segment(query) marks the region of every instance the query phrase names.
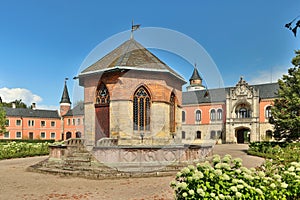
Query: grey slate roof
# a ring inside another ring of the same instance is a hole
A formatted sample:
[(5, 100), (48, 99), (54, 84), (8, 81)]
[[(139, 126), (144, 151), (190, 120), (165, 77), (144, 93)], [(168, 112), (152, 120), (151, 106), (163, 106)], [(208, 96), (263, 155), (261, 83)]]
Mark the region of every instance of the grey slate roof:
[[(226, 88), (222, 88), (205, 90), (191, 91), (187, 92), (183, 92), (182, 97), (182, 104), (185, 105), (198, 104), (205, 103), (224, 102), (225, 104), (226, 99), (226, 95), (229, 93), (230, 89), (235, 88), (233, 87), (228, 87)], [(254, 85), (249, 85), (255, 88), (254, 89), (259, 90), (259, 97), (262, 99), (266, 99), (275, 98), (277, 97), (276, 93), (279, 87), (278, 83), (270, 83), (266, 84)]]
[(218, 88), (220, 89), (201, 90), (195, 91), (183, 92), (182, 97), (182, 104), (184, 105), (195, 104), (206, 103), (221, 102), (225, 102), (226, 98), (226, 90), (228, 90), (228, 88)]
[(197, 69), (198, 68), (194, 68), (193, 74), (192, 75), (190, 79), (189, 80), (189, 81), (194, 80), (202, 80), (202, 78), (201, 78)]
[(277, 92), (279, 88), (279, 87), (278, 83), (269, 83), (267, 84), (253, 85), (254, 88), (259, 89), (259, 95), (261, 99), (263, 99), (276, 98), (277, 96)]
[(27, 108), (12, 108), (4, 107), (4, 109), (6, 113), (7, 116), (14, 117), (24, 117), (41, 118), (53, 118), (60, 119), (60, 117), (57, 110), (39, 110), (37, 109), (35, 110)]
[(83, 116), (84, 114), (84, 107), (83, 103), (79, 103), (79, 104), (74, 107), (74, 108), (69, 110), (65, 116)]
[(65, 80), (64, 88), (60, 103), (67, 103), (71, 104), (70, 98), (68, 93), (67, 84), (66, 86), (66, 82)]
[(115, 69), (121, 69), (140, 70), (144, 71), (165, 72), (170, 73), (185, 82), (184, 78), (163, 62), (148, 50), (139, 43), (133, 39), (128, 40), (115, 49), (87, 68), (82, 71), (79, 75), (79, 77), (85, 75), (107, 71)]

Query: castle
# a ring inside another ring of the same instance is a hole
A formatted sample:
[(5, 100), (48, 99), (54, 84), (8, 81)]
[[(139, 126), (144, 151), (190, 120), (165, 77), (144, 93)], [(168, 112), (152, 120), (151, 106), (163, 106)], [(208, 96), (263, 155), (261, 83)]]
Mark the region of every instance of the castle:
[(133, 145), (160, 145), (176, 143), (187, 144), (200, 144), (210, 141), (221, 143), (242, 143), (272, 139), (273, 127), (269, 122), (271, 114), (271, 107), (278, 89), (278, 84), (274, 83), (255, 85), (250, 85), (241, 77), (235, 86), (223, 88), (209, 89), (202, 85), (202, 79), (197, 69), (193, 71), (186, 91), (182, 91), (182, 87), (186, 82), (180, 75), (132, 38), (131, 38), (92, 65), (85, 69), (78, 75), (79, 83), (84, 89), (84, 102), (79, 104), (72, 109), (66, 82), (60, 103), (60, 110), (38, 110), (32, 105), (32, 109), (14, 108), (5, 108), (7, 116), (7, 133), (0, 136), (1, 139), (46, 139), (65, 140), (71, 138), (86, 138), (87, 144), (96, 146), (107, 140), (124, 146)]

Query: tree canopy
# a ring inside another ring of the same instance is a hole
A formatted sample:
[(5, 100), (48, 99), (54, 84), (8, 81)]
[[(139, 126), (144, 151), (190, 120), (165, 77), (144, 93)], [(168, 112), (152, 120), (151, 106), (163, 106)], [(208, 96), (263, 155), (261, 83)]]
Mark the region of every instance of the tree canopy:
[(16, 100), (8, 103), (4, 102), (2, 102), (2, 106), (5, 107), (12, 107), (13, 103), (15, 104), (16, 108), (27, 108), (27, 106), (23, 101), (22, 103), (22, 99), (18, 99), (20, 100)]
[(269, 121), (275, 125), (275, 129), (274, 134), (275, 139), (298, 140), (300, 137), (300, 50), (295, 51), (296, 55), (292, 60), (293, 67), (288, 70), (288, 75), (283, 75), (282, 79), (278, 80), (279, 87), (278, 94), (278, 98), (274, 100), (274, 105), (272, 109), (272, 120)]
[(6, 132), (6, 114), (4, 109), (3, 108), (1, 102), (0, 105), (0, 135)]

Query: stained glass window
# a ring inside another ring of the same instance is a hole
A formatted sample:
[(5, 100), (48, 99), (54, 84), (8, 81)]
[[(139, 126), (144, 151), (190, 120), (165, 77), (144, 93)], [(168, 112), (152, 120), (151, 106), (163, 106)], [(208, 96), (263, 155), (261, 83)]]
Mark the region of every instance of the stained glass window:
[(150, 112), (151, 100), (149, 95), (147, 91), (144, 87), (140, 87), (135, 93), (134, 95), (133, 104), (133, 129), (139, 131), (149, 131), (150, 129)]
[(170, 99), (170, 132), (175, 132), (175, 97), (174, 93), (172, 93)]

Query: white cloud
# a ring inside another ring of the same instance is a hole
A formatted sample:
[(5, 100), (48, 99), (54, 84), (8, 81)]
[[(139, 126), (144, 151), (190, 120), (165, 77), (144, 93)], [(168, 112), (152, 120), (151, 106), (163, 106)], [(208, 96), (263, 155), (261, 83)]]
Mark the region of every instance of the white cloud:
[(56, 105), (47, 105), (39, 104), (44, 100), (39, 96), (37, 95), (32, 93), (30, 90), (23, 88), (9, 88), (3, 87), (5, 88), (0, 88), (0, 97), (1, 97), (3, 102), (10, 102), (21, 99), (27, 106), (29, 106), (33, 103), (36, 103), (36, 107), (37, 109), (48, 110), (58, 110), (60, 106)]
[(273, 67), (272, 70), (266, 71), (267, 70), (259, 71), (256, 75), (256, 76), (249, 80), (249, 84), (260, 84), (264, 83), (277, 82), (279, 78), (280, 80), (285, 73), (286, 75), (289, 67)]
[(25, 104), (30, 105), (33, 103), (38, 103), (42, 101), (42, 99), (41, 97), (37, 95), (32, 93), (30, 90), (23, 88), (9, 88), (3, 87), (5, 88), (0, 88), (0, 95), (2, 99), (2, 101), (6, 102), (10, 102), (21, 99)]

